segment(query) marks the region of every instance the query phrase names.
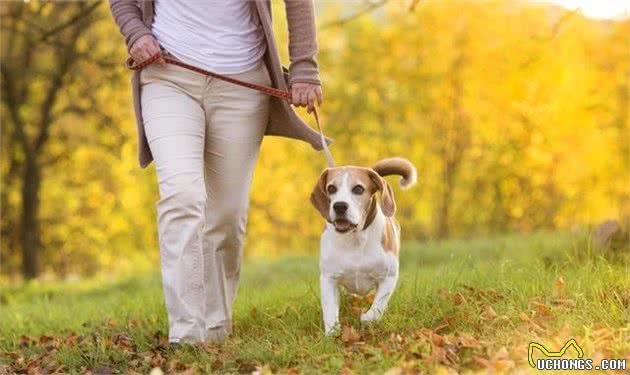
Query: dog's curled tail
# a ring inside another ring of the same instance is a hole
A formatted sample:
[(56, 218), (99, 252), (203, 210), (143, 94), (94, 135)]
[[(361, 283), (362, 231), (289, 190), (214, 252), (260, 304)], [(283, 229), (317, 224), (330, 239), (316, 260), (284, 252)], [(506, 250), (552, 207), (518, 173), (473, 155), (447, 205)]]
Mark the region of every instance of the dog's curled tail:
[(417, 171), (413, 164), (407, 159), (400, 157), (394, 157), (390, 158), (386, 158), (378, 162), (371, 167), (381, 176), (396, 175), (402, 176), (399, 182), (401, 188), (405, 189), (415, 185), (417, 178)]

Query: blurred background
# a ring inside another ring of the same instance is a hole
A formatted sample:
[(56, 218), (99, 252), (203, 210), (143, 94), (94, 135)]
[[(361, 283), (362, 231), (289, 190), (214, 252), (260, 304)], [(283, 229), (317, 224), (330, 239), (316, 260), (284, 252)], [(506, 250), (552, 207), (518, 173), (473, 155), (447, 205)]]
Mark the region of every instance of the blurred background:
[[(630, 22), (624, 1), (587, 1), (578, 9), (579, 1), (521, 1), (356, 0), (316, 2), (321, 72), (325, 100), (321, 113), (327, 134), (336, 140), (332, 150), (339, 164), (369, 165), (381, 158), (398, 155), (410, 158), (419, 170), (419, 187), (397, 194), (404, 241), (420, 241), (453, 237), (466, 238), (502, 233), (574, 229), (630, 215), (630, 135), (629, 130)], [(158, 261), (155, 202), (159, 199), (153, 163), (147, 170), (138, 167), (135, 129), (128, 72), (122, 67), (127, 50), (105, 2), (16, 2), (0, 2), (1, 42), (1, 227), (0, 280), (45, 279), (115, 275), (157, 268)], [(308, 202), (309, 192), (326, 161), (306, 144), (267, 136), (257, 167), (252, 192), (246, 251), (248, 257), (317, 252), (322, 220)], [(274, 20), (280, 46), (288, 45), (283, 1), (274, 1)], [(288, 63), (285, 47), (282, 58)]]

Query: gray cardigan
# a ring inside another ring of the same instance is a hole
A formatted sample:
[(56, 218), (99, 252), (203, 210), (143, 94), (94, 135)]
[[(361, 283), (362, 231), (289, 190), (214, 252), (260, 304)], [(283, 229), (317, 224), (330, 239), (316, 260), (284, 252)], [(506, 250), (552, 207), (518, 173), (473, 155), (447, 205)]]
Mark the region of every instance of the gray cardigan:
[[(312, 0), (285, 0), (289, 37), (289, 46), (290, 66), (288, 70), (281, 65), (272, 27), (271, 5), (269, 0), (255, 0), (256, 9), (264, 31), (267, 47), (264, 60), (270, 74), (273, 87), (285, 90), (294, 82), (320, 84), (318, 66), (315, 58), (317, 47), (314, 13)], [(109, 0), (111, 12), (123, 35), (129, 48), (143, 35), (151, 34), (151, 27), (153, 20), (153, 0)], [(322, 146), (318, 133), (312, 129), (298, 117), (288, 102), (272, 97), (270, 101), (269, 119), (265, 134), (288, 137), (308, 142), (317, 150), (321, 150)], [(133, 72), (132, 81), (134, 108), (137, 121), (139, 163), (144, 169), (153, 159), (144, 131), (141, 110), (139, 72)]]

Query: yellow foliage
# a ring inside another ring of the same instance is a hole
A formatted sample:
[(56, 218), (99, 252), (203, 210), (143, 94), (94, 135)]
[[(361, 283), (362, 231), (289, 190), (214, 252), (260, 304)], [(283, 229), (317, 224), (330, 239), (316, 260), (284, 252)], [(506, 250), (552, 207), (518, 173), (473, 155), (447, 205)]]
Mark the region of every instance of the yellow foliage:
[[(630, 20), (598, 21), (543, 4), (505, 1), (423, 1), (412, 11), (405, 2), (389, 2), (384, 10), (338, 23), (353, 6), (333, 3), (318, 3), (320, 62), (325, 102), (320, 112), (326, 132), (335, 140), (332, 150), (339, 164), (369, 165), (382, 158), (398, 155), (411, 159), (419, 170), (419, 186), (404, 193), (395, 188), (404, 240), (547, 228), (564, 228), (630, 214), (628, 82)], [(127, 74), (121, 65), (127, 52), (104, 5), (97, 10), (102, 17), (81, 39), (78, 48), (93, 55), (109, 56), (114, 65), (105, 68), (87, 62), (74, 68), (85, 82), (76, 82), (60, 94), (58, 107), (70, 101), (100, 109), (104, 116), (91, 113), (66, 115), (56, 122), (45, 154), (60, 159), (44, 168), (40, 212), (44, 268), (59, 273), (130, 270), (155, 265), (159, 258), (156, 237), (155, 203), (158, 198), (154, 167), (142, 170), (137, 166), (135, 130)], [(315, 251), (323, 221), (308, 202), (310, 190), (326, 161), (306, 144), (268, 136), (263, 144), (252, 187), (247, 254), (270, 255)], [(3, 157), (2, 230), (3, 272), (15, 271), (19, 262), (19, 244), (13, 232), (20, 229), (20, 177), (10, 173), (10, 159)], [(280, 46), (287, 46), (283, 2), (274, 2), (274, 20)], [(12, 135), (14, 125), (3, 101), (2, 120), (3, 134)], [(5, 136), (2, 156), (13, 154), (18, 163), (25, 159)], [(43, 78), (31, 87), (34, 102), (43, 100), (37, 93), (49, 83)], [(80, 91), (87, 82), (94, 91), (90, 97)], [(288, 52), (281, 47), (282, 58), (288, 63)]]

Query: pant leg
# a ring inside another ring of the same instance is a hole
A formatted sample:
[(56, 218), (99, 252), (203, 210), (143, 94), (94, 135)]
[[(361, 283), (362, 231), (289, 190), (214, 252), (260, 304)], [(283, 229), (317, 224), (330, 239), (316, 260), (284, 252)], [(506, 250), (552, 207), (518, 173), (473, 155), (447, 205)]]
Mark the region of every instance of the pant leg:
[(161, 66), (154, 64), (144, 70), (141, 76), (142, 92), (141, 97), (145, 131), (155, 163), (159, 186), (160, 199), (157, 203), (158, 234), (162, 268), (162, 280), (169, 321), (169, 341), (174, 342), (193, 342), (204, 341), (205, 335), (203, 309), (204, 290), (203, 275), (202, 233), (205, 220), (206, 196), (204, 177), (205, 114), (202, 109), (200, 94), (204, 86), (204, 80), (175, 66)]
[[(249, 202), (249, 195), (253, 172), (268, 119), (269, 97), (262, 93), (219, 80), (213, 79), (208, 86), (203, 102), (207, 123), (205, 156), (206, 160), (205, 166), (206, 188), (208, 203), (206, 207), (206, 227), (204, 231), (204, 249), (208, 255), (207, 259), (215, 258), (214, 269), (206, 274), (214, 278), (205, 284), (210, 286), (206, 314), (206, 328), (210, 331), (214, 327), (224, 326), (229, 333), (231, 329), (232, 305), (237, 292)], [(265, 64), (261, 62), (259, 66), (249, 71), (231, 76), (244, 81), (267, 85), (271, 83)], [(213, 267), (212, 262), (206, 262), (205, 267)]]

